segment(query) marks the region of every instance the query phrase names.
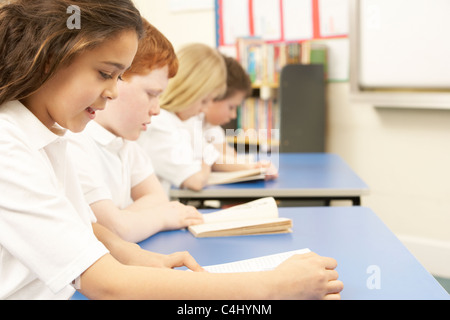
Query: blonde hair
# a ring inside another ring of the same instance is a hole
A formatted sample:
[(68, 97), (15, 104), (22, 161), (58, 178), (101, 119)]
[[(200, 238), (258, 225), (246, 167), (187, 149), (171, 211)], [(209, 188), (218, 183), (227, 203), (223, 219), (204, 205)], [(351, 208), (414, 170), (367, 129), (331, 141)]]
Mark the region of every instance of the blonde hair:
[(210, 95), (214, 99), (220, 97), (225, 93), (227, 76), (226, 68), (224, 60), (218, 51), (206, 45), (197, 43), (188, 45), (177, 52), (179, 63), (179, 69), (177, 75), (169, 81), (168, 87), (161, 97), (161, 107), (166, 110), (173, 112), (179, 112), (184, 110), (189, 107), (194, 103)]

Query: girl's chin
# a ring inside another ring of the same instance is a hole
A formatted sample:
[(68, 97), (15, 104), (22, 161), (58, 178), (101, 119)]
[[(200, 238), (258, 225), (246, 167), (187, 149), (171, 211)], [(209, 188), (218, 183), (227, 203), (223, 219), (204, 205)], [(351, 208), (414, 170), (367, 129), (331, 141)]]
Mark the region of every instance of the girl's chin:
[(69, 125), (65, 128), (74, 133), (78, 133), (83, 132), (87, 125), (90, 121), (79, 121), (79, 122)]

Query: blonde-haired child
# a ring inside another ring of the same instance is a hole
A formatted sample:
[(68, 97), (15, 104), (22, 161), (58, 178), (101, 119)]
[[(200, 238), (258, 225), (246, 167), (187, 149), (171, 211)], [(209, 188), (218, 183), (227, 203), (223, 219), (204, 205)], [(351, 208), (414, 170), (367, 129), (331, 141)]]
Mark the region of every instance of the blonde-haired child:
[(228, 143), (223, 126), (227, 125), (233, 120), (237, 118), (237, 109), (245, 100), (251, 96), (253, 90), (250, 78), (241, 65), (236, 59), (223, 55), (227, 71), (227, 89), (224, 95), (215, 99), (211, 105), (200, 114), (189, 121), (190, 130), (192, 138), (199, 135), (193, 135), (196, 131), (196, 126), (201, 126), (202, 136), (207, 144), (213, 145), (218, 151), (220, 156), (212, 167), (212, 171), (233, 171), (253, 169), (258, 168), (265, 169), (266, 175), (266, 180), (278, 178), (278, 171), (273, 164), (266, 160), (255, 161), (242, 155), (238, 155), (235, 149)]
[(202, 141), (195, 145), (186, 126), (186, 121), (207, 109), (213, 100), (223, 95), (226, 90), (226, 67), (223, 59), (218, 51), (204, 44), (195, 43), (183, 47), (177, 54), (179, 61), (179, 70), (177, 75), (169, 81), (168, 87), (161, 97), (161, 114), (155, 119), (146, 132), (140, 137), (139, 142), (151, 158), (157, 174), (168, 191), (171, 186), (200, 190), (206, 185), (212, 166), (218, 158), (219, 153), (211, 147), (207, 155)]
[[(234, 299), (300, 298), (337, 299), (343, 285), (337, 280), (336, 263), (333, 259), (319, 257), (314, 254), (293, 257), (273, 271), (244, 274), (214, 274), (173, 270), (172, 268), (184, 265), (195, 271), (203, 270), (188, 253), (181, 253), (165, 256), (141, 250), (137, 245), (122, 240), (107, 229), (96, 223), (91, 210), (84, 200), (72, 162), (66, 151), (65, 131), (81, 132), (99, 109), (104, 109), (107, 101), (117, 98), (117, 81), (131, 64), (136, 53), (139, 39), (142, 34), (142, 19), (130, 0), (50, 0), (42, 1), (16, 0), (0, 7), (0, 127), (0, 224), (0, 299), (69, 299), (77, 288), (87, 297), (93, 299)], [(81, 29), (67, 29), (67, 8), (72, 5), (79, 6), (82, 17)]]

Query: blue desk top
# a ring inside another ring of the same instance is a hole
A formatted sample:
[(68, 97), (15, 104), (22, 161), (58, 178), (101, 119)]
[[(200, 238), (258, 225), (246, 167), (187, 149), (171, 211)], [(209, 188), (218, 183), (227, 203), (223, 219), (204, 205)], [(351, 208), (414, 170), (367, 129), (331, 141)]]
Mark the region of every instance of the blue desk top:
[[(425, 269), (371, 210), (363, 207), (321, 207), (319, 208), (280, 208), (280, 216), (293, 219), (294, 226), (292, 234), (197, 239), (186, 230), (161, 233), (141, 243), (142, 247), (151, 251), (167, 254), (179, 251), (189, 251), (200, 264), (205, 266), (235, 261), (304, 248), (308, 248), (321, 255), (335, 258), (338, 262), (338, 271), (345, 287), (341, 299), (359, 300), (396, 299), (448, 299), (449, 295)], [(374, 278), (380, 282), (373, 282)], [(375, 287), (379, 283), (379, 290)]]
[[(318, 208), (280, 208), (280, 216), (293, 219), (293, 234), (288, 234), (197, 239), (186, 230), (173, 231), (160, 233), (140, 243), (141, 247), (148, 250), (165, 254), (188, 250), (200, 264), (204, 266), (231, 262), (299, 249), (308, 248), (321, 255), (335, 258), (338, 262), (338, 271), (345, 287), (340, 297), (345, 300), (449, 300), (449, 295), (370, 209), (362, 207), (322, 207)], [(75, 300), (86, 298), (77, 292), (73, 298)]]
[(222, 185), (208, 186), (199, 192), (174, 188), (171, 189), (171, 197), (180, 197), (201, 198), (206, 196), (211, 197), (223, 198), (236, 197), (250, 197), (254, 196), (261, 197), (269, 196), (290, 197), (345, 196), (360, 196), (369, 192), (369, 188), (365, 183), (338, 155), (323, 153), (285, 153), (277, 155), (272, 155), (268, 158), (279, 168), (279, 175), (278, 179), (269, 181), (255, 181)]

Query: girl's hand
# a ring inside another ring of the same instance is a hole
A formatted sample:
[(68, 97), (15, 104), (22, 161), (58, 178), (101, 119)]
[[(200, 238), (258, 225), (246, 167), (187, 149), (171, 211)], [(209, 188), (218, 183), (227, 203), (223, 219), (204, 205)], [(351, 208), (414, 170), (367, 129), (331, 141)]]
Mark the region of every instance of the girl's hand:
[(130, 243), (130, 247), (127, 249), (130, 256), (130, 259), (125, 263), (128, 265), (137, 266), (141, 266), (159, 268), (165, 268), (172, 269), (180, 267), (186, 267), (191, 270), (195, 272), (203, 272), (205, 271), (188, 252), (178, 252), (171, 254), (167, 255), (151, 252), (140, 248), (138, 245)]

